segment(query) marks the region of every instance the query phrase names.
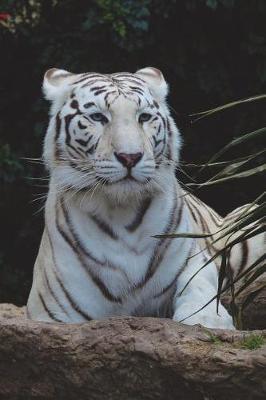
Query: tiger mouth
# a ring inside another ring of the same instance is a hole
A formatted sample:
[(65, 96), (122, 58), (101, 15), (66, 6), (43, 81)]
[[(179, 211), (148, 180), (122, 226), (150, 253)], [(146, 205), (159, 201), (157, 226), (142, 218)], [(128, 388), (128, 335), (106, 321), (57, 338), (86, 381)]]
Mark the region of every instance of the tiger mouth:
[(105, 184), (110, 185), (114, 185), (120, 183), (135, 183), (141, 185), (146, 184), (152, 179), (148, 177), (145, 180), (145, 182), (143, 182), (133, 177), (131, 174), (127, 174), (127, 175), (120, 179), (116, 181), (106, 181)]
[(109, 182), (109, 184), (114, 184), (124, 182), (134, 182), (141, 183), (141, 182), (134, 178), (131, 174), (127, 174), (126, 176), (118, 180), (113, 182)]

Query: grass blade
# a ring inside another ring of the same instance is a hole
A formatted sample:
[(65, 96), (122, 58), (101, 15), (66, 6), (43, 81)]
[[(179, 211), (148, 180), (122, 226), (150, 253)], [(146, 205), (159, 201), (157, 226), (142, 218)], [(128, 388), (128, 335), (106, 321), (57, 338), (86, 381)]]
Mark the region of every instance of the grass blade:
[(224, 251), (222, 253), (221, 265), (220, 266), (218, 278), (218, 283), (217, 296), (216, 311), (218, 315), (218, 313), (219, 306), (220, 300), (221, 292), (224, 280), (226, 278), (227, 272), (227, 253), (228, 252)]
[[(214, 163), (212, 162), (216, 160), (229, 150), (238, 145), (248, 141), (259, 137), (266, 134), (266, 127), (264, 127), (259, 129), (245, 134), (235, 139), (234, 139), (225, 146), (215, 154), (211, 157), (207, 164)], [(198, 174), (202, 172), (205, 168), (206, 167), (202, 167), (199, 171)]]
[(187, 185), (190, 187), (199, 187), (208, 186), (232, 180), (234, 179), (245, 178), (249, 177), (253, 175), (257, 175), (258, 173), (262, 173), (266, 171), (266, 163), (264, 164), (259, 166), (248, 170), (219, 179), (215, 180), (210, 180), (206, 182), (200, 183), (188, 183)]
[(192, 120), (192, 124), (198, 121), (203, 118), (213, 114), (235, 106), (250, 102), (252, 102), (264, 99), (266, 98), (266, 94), (262, 94), (264, 95), (259, 95), (250, 97), (245, 99), (238, 100), (224, 104), (224, 105), (216, 107), (215, 108), (200, 112), (191, 114), (188, 116), (192, 117), (197, 116), (201, 116), (193, 121)]
[(185, 232), (187, 233), (178, 233), (160, 234), (152, 236), (154, 238), (202, 238), (211, 237), (214, 235), (210, 234), (205, 234), (191, 233)]

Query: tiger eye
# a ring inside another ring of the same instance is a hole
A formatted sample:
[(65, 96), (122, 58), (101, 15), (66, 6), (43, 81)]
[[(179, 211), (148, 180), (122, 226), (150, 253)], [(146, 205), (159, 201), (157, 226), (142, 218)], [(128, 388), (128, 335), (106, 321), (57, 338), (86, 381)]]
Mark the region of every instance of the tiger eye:
[(104, 114), (97, 112), (95, 113), (90, 114), (90, 118), (94, 121), (103, 123), (107, 123), (109, 122), (107, 118)]
[(88, 108), (89, 108), (94, 105), (96, 104), (92, 102), (87, 102), (89, 103), (86, 103), (82, 106), (87, 109)]
[(143, 113), (139, 115), (139, 123), (143, 123), (149, 121), (151, 119), (152, 115), (148, 113)]

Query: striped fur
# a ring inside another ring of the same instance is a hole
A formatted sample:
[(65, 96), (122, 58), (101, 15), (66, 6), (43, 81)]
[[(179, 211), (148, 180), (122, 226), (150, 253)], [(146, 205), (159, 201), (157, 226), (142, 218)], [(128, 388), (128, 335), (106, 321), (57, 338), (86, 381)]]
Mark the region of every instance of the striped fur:
[[(175, 170), (178, 160), (181, 140), (178, 129), (170, 115), (166, 102), (167, 86), (160, 71), (153, 68), (146, 68), (135, 73), (119, 73), (108, 75), (89, 73), (75, 75), (62, 70), (49, 70), (45, 75), (44, 90), (47, 98), (52, 101), (51, 118), (44, 145), (44, 158), (50, 173), (50, 187), (45, 209), (45, 227), (34, 271), (33, 283), (27, 307), (29, 317), (36, 320), (63, 322), (80, 322), (120, 315), (159, 316), (181, 320), (194, 312), (202, 306), (217, 292), (217, 271), (213, 262), (200, 272), (180, 296), (180, 291), (189, 278), (211, 255), (214, 250), (209, 244), (196, 239), (179, 238), (174, 240), (163, 237), (156, 239), (154, 235), (188, 231), (210, 232), (224, 221), (210, 208), (193, 196), (183, 192), (175, 178)], [(190, 324), (200, 323), (209, 327), (233, 328), (231, 317), (221, 305), (219, 316), (215, 310), (215, 304), (211, 304), (200, 312), (185, 321)], [(116, 154), (141, 154), (141, 159), (133, 166), (127, 167), (120, 162)], [(248, 257), (248, 248), (244, 243), (238, 268), (242, 269)]]

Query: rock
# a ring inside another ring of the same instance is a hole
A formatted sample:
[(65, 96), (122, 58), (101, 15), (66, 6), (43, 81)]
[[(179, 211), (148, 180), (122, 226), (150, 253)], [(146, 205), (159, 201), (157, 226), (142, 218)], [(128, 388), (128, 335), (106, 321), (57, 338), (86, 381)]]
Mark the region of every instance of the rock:
[[(252, 330), (257, 329), (266, 329), (266, 277), (264, 273), (262, 276), (251, 284), (237, 297), (235, 302), (240, 311), (239, 320), (239, 324), (242, 329), (248, 329)], [(229, 293), (223, 296), (222, 301), (225, 307), (230, 310), (231, 294)], [(248, 303), (241, 312), (241, 308), (245, 303), (248, 298), (250, 299)], [(241, 286), (240, 285), (236, 285), (236, 289)]]
[(190, 327), (167, 319), (122, 317), (80, 324), (51, 324), (28, 321), (24, 315), (24, 310), (11, 305), (0, 305), (0, 399), (27, 399), (120, 400), (227, 400), (231, 397), (235, 400), (266, 399), (266, 331), (243, 332), (239, 331), (211, 330), (198, 326)]
[(0, 318), (3, 319), (12, 319), (25, 316), (25, 307), (17, 307), (12, 304), (8, 304), (7, 303), (3, 304), (0, 304)]

